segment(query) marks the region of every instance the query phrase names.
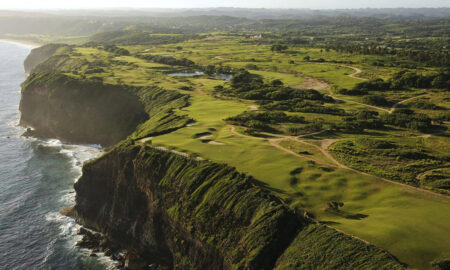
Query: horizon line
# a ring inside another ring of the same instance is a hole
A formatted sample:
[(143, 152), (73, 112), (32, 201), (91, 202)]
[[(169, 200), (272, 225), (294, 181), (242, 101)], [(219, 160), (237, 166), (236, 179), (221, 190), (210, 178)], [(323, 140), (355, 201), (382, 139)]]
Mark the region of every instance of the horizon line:
[(450, 9), (450, 6), (428, 7), (427, 6), (421, 7), (406, 7), (402, 6), (394, 7), (373, 7), (333, 8), (310, 8), (288, 7), (284, 8), (264, 7), (239, 7), (227, 6), (205, 7), (181, 7), (177, 8), (161, 7), (132, 7), (128, 6), (120, 7), (121, 6), (113, 7), (102, 7), (81, 7), (77, 8), (71, 7), (43, 8), (1, 8), (0, 6), (0, 11), (56, 11), (60, 10), (69, 11), (81, 11), (90, 10), (95, 11), (102, 10), (106, 11), (117, 10), (180, 10), (189, 10), (196, 9), (194, 10), (217, 9), (238, 9), (271, 10), (291, 10), (330, 11), (355, 10), (382, 10), (405, 9)]

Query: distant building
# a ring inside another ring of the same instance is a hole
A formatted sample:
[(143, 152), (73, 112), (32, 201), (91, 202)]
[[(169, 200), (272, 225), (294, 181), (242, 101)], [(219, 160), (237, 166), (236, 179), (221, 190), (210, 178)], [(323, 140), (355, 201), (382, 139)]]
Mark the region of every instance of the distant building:
[(262, 39), (262, 34), (258, 34), (260, 35), (255, 35), (249, 38), (257, 40)]

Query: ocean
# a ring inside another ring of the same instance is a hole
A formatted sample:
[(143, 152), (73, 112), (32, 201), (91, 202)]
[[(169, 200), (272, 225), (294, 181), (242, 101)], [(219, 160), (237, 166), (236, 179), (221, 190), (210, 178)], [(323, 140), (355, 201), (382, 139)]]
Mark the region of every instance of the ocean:
[(18, 126), (19, 118), (20, 86), (26, 77), (23, 66), (23, 61), (33, 47), (16, 43), (0, 41), (0, 269), (108, 269), (112, 268), (112, 262), (105, 257), (90, 257), (88, 250), (78, 248), (74, 245), (81, 237), (77, 235), (79, 227), (73, 220), (59, 214), (61, 209), (74, 205), (75, 195), (73, 185), (80, 176), (82, 163), (101, 154), (100, 146), (93, 145), (66, 145), (55, 139), (40, 140), (21, 136), (25, 129)]

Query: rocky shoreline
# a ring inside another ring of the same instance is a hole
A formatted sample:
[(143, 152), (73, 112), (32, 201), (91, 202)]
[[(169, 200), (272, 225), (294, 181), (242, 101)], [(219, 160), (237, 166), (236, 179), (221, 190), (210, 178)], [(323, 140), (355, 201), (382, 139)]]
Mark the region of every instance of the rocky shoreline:
[(115, 261), (115, 266), (117, 269), (138, 270), (167, 270), (167, 267), (160, 266), (156, 264), (146, 264), (144, 260), (140, 257), (138, 252), (133, 250), (126, 250), (121, 248), (118, 244), (114, 242), (106, 236), (98, 232), (96, 232), (85, 227), (81, 227), (78, 232), (79, 236), (80, 235), (84, 237), (75, 244), (79, 247), (91, 250), (90, 257), (98, 257), (97, 253), (103, 253), (104, 256), (109, 257), (113, 261)]

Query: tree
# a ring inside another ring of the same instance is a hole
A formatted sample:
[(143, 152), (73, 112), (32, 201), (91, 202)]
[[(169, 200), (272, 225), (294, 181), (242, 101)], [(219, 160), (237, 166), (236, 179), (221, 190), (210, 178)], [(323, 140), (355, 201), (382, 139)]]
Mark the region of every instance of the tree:
[(271, 86), (280, 86), (284, 85), (282, 81), (278, 79), (274, 79), (276, 80), (273, 80), (271, 84), (273, 85)]
[(272, 45), (271, 50), (272, 51), (280, 52), (288, 49), (288, 46), (280, 44), (274, 44), (276, 45)]
[(371, 105), (383, 106), (388, 105), (388, 101), (382, 96), (378, 95), (368, 95), (363, 97), (363, 103)]

